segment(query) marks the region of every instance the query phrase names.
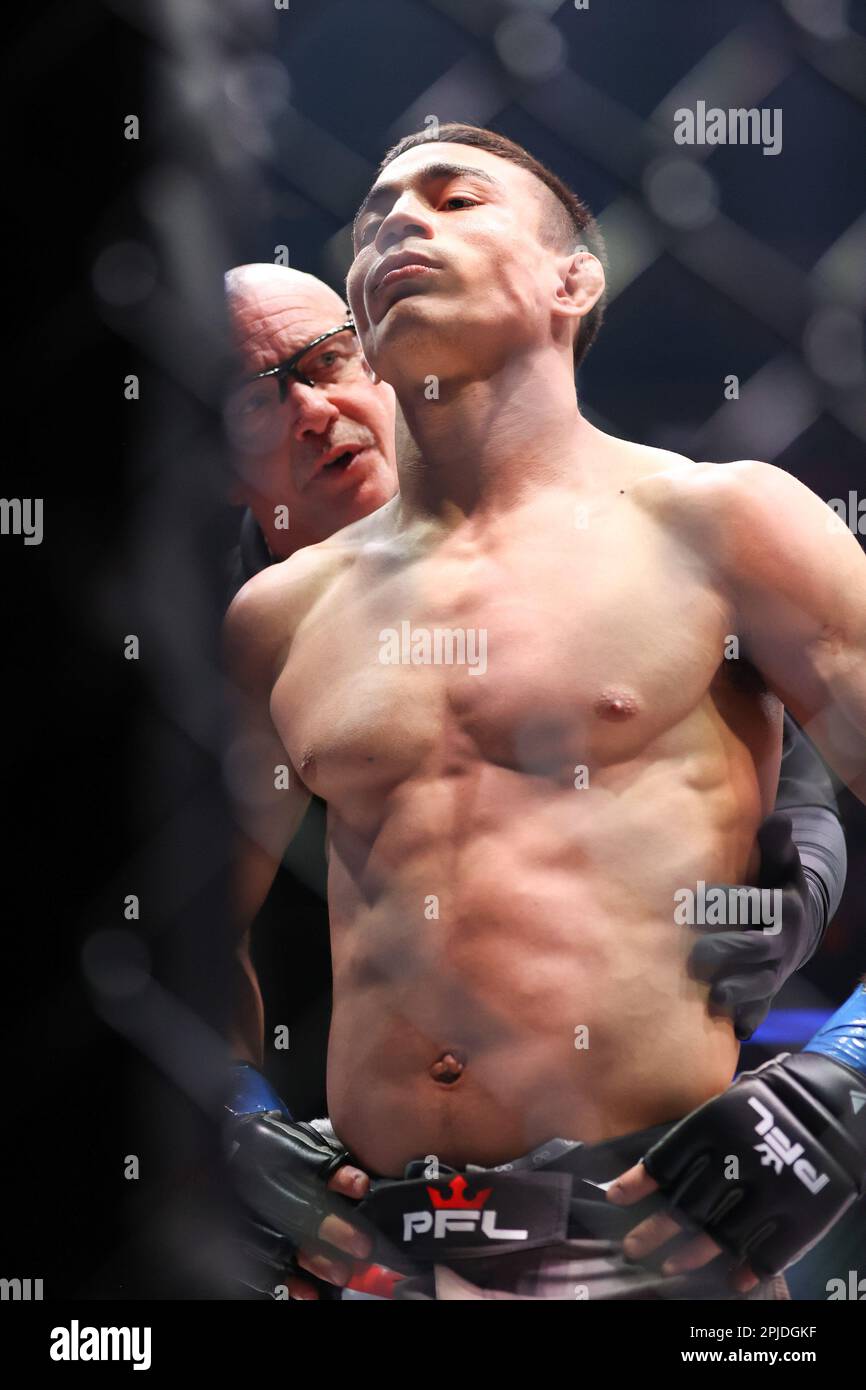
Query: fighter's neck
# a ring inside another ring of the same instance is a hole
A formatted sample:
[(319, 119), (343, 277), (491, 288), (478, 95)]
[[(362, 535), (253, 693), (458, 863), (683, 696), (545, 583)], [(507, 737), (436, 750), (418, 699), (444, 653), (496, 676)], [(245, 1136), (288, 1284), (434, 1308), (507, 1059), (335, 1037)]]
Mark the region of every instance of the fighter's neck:
[(504, 372), (454, 385), (440, 383), (436, 397), (415, 386), (397, 392), (403, 419), (398, 421), (397, 448), (403, 511), (438, 514), (455, 507), (462, 513), (510, 508), (527, 491), (543, 483), (574, 478), (594, 430), (579, 413), (573, 381), (548, 374)]

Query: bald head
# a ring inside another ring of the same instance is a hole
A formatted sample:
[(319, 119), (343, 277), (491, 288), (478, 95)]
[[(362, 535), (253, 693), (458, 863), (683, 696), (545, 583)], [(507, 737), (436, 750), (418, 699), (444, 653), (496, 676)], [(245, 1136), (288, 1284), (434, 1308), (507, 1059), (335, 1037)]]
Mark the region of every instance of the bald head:
[[(246, 380), (289, 360), (308, 345), (346, 323), (350, 313), (341, 297), (314, 275), (269, 263), (254, 263), (233, 268), (225, 274), (225, 291), (238, 380), (232, 398), (240, 402), (237, 414), (227, 413), (237, 480), (232, 496), (251, 507), (274, 555), (282, 558), (304, 545), (319, 541), (384, 504), (396, 491), (393, 390), (383, 382), (374, 383), (356, 358), (351, 373), (317, 384), (290, 376), (284, 379), (282, 400)], [(333, 338), (320, 347), (326, 359)]]
[(266, 263), (252, 263), (230, 269), (225, 276), (226, 297), (234, 346), (241, 358), (244, 373), (254, 373), (289, 355), (320, 332), (319, 324), (324, 321), (329, 328), (348, 319), (349, 312), (344, 302), (330, 287), (313, 275), (287, 267)]
[(340, 305), (339, 297), (315, 276), (292, 268), (265, 262), (267, 263), (251, 263), (232, 268), (225, 274), (225, 289), (230, 307), (237, 299), (249, 296), (294, 295), (316, 294), (321, 290), (330, 295), (333, 301)]

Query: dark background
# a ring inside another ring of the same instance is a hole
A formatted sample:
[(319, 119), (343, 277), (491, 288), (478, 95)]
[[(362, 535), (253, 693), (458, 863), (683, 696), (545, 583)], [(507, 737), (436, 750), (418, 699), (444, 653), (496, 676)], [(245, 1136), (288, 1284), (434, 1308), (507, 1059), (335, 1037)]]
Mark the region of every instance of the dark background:
[[(862, 174), (866, 129), (866, 15), (863, 4), (593, 0), (587, 12), (566, 4), (480, 0), (292, 0), (287, 12), (254, 0), (145, 6), (65, 4), (9, 21), (1, 91), (7, 147), (3, 200), (8, 235), (5, 495), (45, 498), (45, 541), (38, 548), (0, 537), (6, 679), (3, 870), (10, 998), (4, 1014), (8, 1182), (3, 1274), (45, 1278), (47, 1298), (218, 1296), (230, 1288), (212, 1120), (227, 994), (226, 825), (221, 773), (224, 720), (217, 651), (225, 562), (236, 519), (223, 504), (226, 467), (216, 405), (227, 360), (220, 296), (223, 269), (289, 248), (290, 263), (341, 287), (347, 262), (347, 226), (385, 148), (431, 115), (488, 125), (523, 143), (574, 187), (599, 217), (609, 245), (612, 291), (606, 324), (578, 382), (588, 417), (616, 434), (708, 459), (763, 458), (789, 470), (826, 499), (866, 494), (864, 380), (860, 324), (866, 268)], [(299, 1114), (322, 1114), (328, 956), (315, 827), (308, 827), (258, 924), (256, 954), (267, 992), (268, 1024), (290, 1024), (291, 1053), (269, 1055), (268, 1072)], [(845, 899), (821, 951), (778, 1001), (782, 1022), (794, 1008), (829, 1013), (865, 969), (866, 811), (842, 793), (851, 864)], [(784, 147), (776, 158), (755, 148), (681, 149), (672, 142), (674, 108), (707, 104), (782, 107)], [(797, 1296), (823, 1298), (826, 1278), (866, 1266), (862, 1208), (789, 1276)], [(124, 920), (127, 893), (141, 895), (140, 921)], [(122, 138), (127, 114), (140, 114), (141, 139)], [(724, 401), (724, 378), (740, 377), (740, 400)], [(141, 400), (123, 399), (128, 373), (140, 378)], [(139, 661), (123, 660), (128, 633), (141, 640)], [(746, 1066), (768, 1055), (759, 1040), (743, 1051)], [(123, 1178), (129, 1154), (142, 1163), (138, 1182)]]

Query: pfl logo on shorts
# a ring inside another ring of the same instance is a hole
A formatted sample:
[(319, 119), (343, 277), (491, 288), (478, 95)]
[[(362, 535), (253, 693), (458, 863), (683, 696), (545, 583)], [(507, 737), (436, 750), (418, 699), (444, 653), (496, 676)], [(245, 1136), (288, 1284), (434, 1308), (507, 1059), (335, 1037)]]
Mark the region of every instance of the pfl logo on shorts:
[(497, 1226), (497, 1213), (495, 1209), (483, 1209), (492, 1192), (492, 1188), (481, 1189), (471, 1199), (465, 1196), (468, 1186), (464, 1176), (457, 1174), (447, 1186), (452, 1196), (447, 1199), (441, 1190), (428, 1186), (427, 1190), (433, 1210), (425, 1210), (403, 1213), (403, 1241), (410, 1244), (417, 1235), (431, 1235), (433, 1239), (444, 1240), (452, 1233), (479, 1233), (489, 1240), (516, 1241), (528, 1239), (529, 1232), (525, 1229), (505, 1229)]

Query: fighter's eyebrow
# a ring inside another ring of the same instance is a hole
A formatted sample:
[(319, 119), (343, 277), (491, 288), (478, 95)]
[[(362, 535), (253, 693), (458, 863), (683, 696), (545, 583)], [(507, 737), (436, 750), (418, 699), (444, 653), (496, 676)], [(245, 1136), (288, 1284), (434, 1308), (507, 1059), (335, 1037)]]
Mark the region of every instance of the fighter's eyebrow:
[[(445, 162), (439, 162), (421, 168), (411, 177), (410, 184), (419, 184), (461, 176), (470, 176), (480, 179), (498, 190), (503, 192), (503, 185), (486, 171), (476, 167)], [(358, 224), (363, 214), (373, 206), (395, 197), (402, 191), (403, 185), (396, 182), (376, 184), (371, 188), (361, 203), (353, 221), (353, 238), (356, 233)]]

